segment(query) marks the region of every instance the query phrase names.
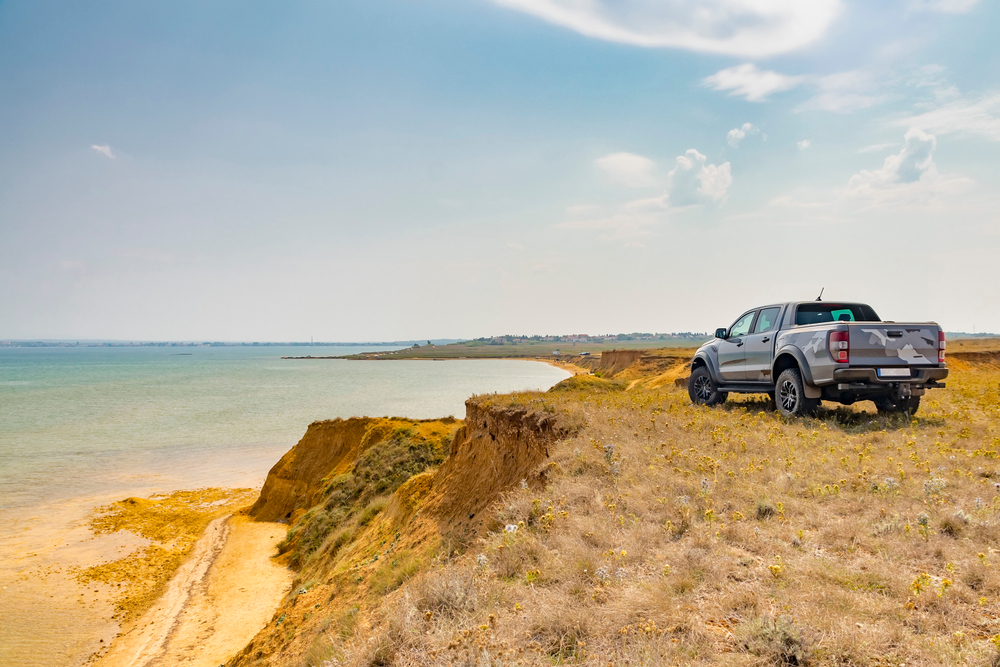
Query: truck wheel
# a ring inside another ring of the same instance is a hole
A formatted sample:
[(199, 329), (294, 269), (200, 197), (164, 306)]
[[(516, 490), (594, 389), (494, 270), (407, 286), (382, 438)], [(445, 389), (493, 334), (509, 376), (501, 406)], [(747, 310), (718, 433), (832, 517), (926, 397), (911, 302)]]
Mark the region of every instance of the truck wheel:
[(778, 377), (776, 385), (776, 408), (779, 413), (787, 417), (809, 415), (813, 414), (819, 405), (819, 400), (807, 398), (804, 391), (804, 385), (799, 371), (793, 367), (782, 372)]
[(728, 398), (728, 393), (719, 391), (707, 367), (701, 366), (692, 372), (688, 382), (688, 390), (690, 399), (694, 404), (712, 406), (722, 403)]
[(918, 411), (920, 403), (920, 396), (912, 396), (907, 399), (900, 400), (887, 396), (879, 396), (872, 400), (880, 414), (903, 414), (914, 415)]

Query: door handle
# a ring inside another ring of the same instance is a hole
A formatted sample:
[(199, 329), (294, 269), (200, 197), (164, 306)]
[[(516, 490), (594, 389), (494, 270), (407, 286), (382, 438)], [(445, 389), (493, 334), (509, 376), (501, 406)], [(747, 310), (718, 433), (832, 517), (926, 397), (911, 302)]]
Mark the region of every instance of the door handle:
[(744, 343), (741, 341), (736, 344), (737, 347), (742, 347)]
[(761, 341), (765, 343), (770, 341), (770, 337), (764, 337)]

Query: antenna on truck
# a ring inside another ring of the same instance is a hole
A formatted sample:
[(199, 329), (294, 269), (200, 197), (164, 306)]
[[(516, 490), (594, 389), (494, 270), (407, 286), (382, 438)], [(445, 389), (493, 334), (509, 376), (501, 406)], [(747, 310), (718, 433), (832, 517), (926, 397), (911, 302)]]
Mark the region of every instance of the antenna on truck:
[(825, 289), (825, 287), (823, 287), (818, 297), (817, 295), (816, 301), (818, 302), (822, 300), (822, 296)]

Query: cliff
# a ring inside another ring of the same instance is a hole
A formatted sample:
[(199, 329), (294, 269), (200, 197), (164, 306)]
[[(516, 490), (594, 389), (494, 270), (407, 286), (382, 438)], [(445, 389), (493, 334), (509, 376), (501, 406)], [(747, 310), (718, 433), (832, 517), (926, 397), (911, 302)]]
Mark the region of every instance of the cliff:
[[(545, 463), (555, 443), (580, 425), (580, 420), (550, 410), (539, 400), (527, 406), (491, 403), (489, 396), (467, 400), (465, 423), (454, 420), (395, 420), (360, 418), (312, 423), (299, 443), (272, 468), (251, 514), (259, 520), (290, 520), (291, 526), (281, 549), (291, 566), (300, 571), (292, 593), (275, 615), (284, 622), (273, 623), (259, 633), (249, 645), (228, 664), (251, 665), (266, 656), (281, 663), (299, 659), (334, 616), (352, 608), (368, 607), (426, 566), (444, 547), (444, 555), (462, 547), (491, 528), (488, 510), (505, 492), (523, 483), (539, 488), (545, 481)], [(287, 632), (294, 622), (295, 634)]]
[(404, 433), (414, 436), (444, 458), (444, 449), (461, 423), (453, 418), (437, 420), (419, 420), (363, 417), (312, 422), (300, 441), (277, 462), (269, 472), (259, 497), (249, 512), (258, 521), (288, 521), (294, 524), (305, 510), (317, 504), (321, 499), (326, 481), (351, 470), (361, 455), (371, 448)]

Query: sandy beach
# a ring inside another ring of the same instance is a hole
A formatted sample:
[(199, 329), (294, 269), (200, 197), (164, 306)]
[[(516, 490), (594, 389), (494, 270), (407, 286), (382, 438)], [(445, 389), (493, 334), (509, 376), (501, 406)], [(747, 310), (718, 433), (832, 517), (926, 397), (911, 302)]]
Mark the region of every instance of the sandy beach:
[(165, 593), (150, 610), (124, 630), (108, 651), (96, 664), (100, 667), (139, 667), (184, 664), (207, 667), (220, 664), (246, 644), (260, 628), (265, 625), (291, 584), (292, 573), (271, 559), (277, 553), (276, 545), (285, 535), (286, 528), (283, 524), (255, 522), (240, 513), (214, 520), (208, 527), (189, 558), (173, 576)]

